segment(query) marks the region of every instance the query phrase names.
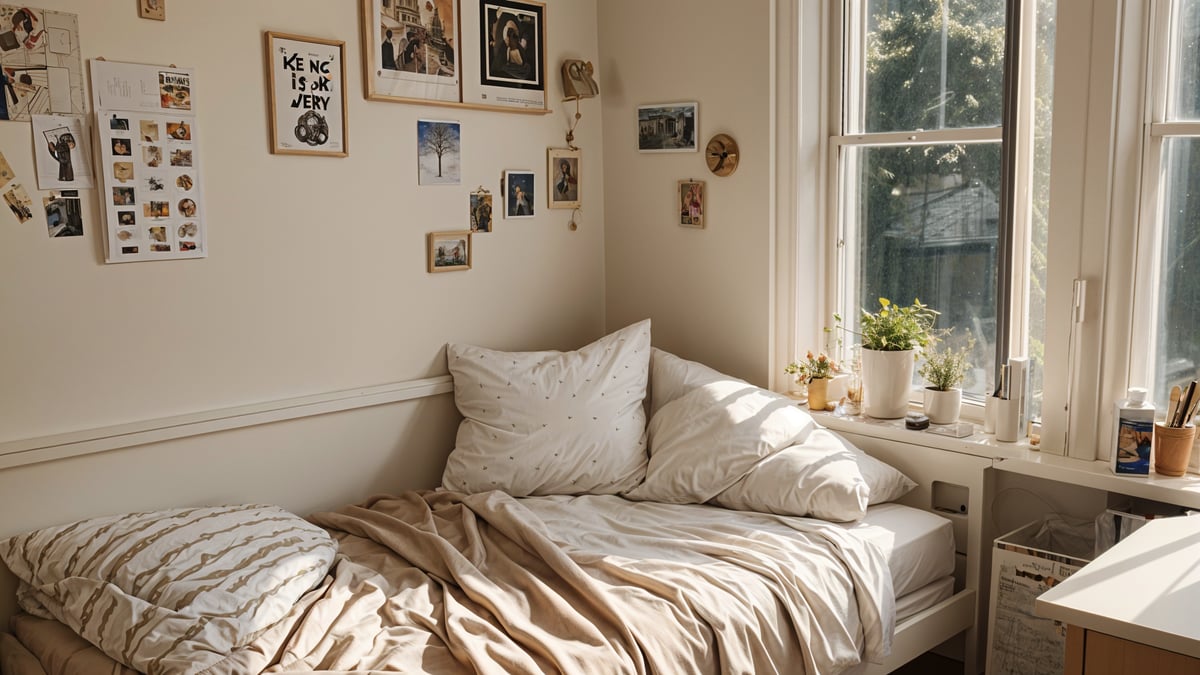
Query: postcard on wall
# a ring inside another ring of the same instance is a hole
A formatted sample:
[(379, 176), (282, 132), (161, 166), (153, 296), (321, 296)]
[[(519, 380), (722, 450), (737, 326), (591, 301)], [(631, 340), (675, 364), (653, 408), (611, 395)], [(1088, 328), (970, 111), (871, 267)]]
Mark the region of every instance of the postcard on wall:
[(481, 186), (470, 194), (469, 212), (470, 228), (472, 232), (491, 232), (493, 220), (493, 198), (491, 192)]
[(418, 173), (418, 185), (456, 185), (461, 183), (461, 124), (455, 121), (418, 120), (417, 131)]
[(535, 174), (531, 171), (519, 171), (509, 170), (504, 173), (505, 195), (505, 218), (532, 218), (535, 214)]
[(364, 64), (366, 97), (374, 100), (460, 101), (459, 36), (459, 8), (457, 0), (363, 0), (365, 60)]
[(8, 190), (3, 193), (3, 199), (13, 214), (17, 218), (20, 223), (25, 223), (33, 217), (32, 202), (25, 189), (20, 183), (14, 183)]
[(580, 175), (581, 151), (577, 149), (565, 148), (549, 148), (547, 152), (548, 200), (548, 207), (552, 209), (579, 208), (581, 204), (579, 179)]
[(348, 155), (347, 138), (347, 101), (345, 93), (345, 42), (278, 33), (267, 31), (265, 37), (270, 83), (271, 152), (278, 154), (302, 154), (344, 157)]
[(39, 190), (65, 189), (90, 189), (94, 187), (88, 137), (84, 129), (82, 116), (34, 115), (32, 119), (33, 138)]
[(17, 5), (0, 4), (0, 92), (0, 120), (30, 121), (32, 115), (53, 113), (81, 115), (86, 112), (83, 82), (84, 78), (79, 39), (78, 18), (74, 14)]
[(10, 182), (15, 176), (15, 174), (9, 163), (2, 153), (0, 153), (0, 188), (2, 188)]
[(203, 257), (207, 255), (206, 211), (201, 186), (198, 147), (201, 135), (193, 109), (195, 93), (194, 70), (93, 60), (91, 64), (101, 169), (101, 194), (107, 239), (106, 260), (111, 263)]
[(637, 110), (638, 136), (638, 148), (640, 152), (694, 152), (698, 150), (697, 142), (698, 132), (698, 103), (689, 103), (657, 104), (639, 106)]
[(83, 224), (81, 204), (77, 190), (50, 191), (50, 196), (43, 198), (43, 202), (48, 230), (48, 235), (52, 238), (83, 236)]

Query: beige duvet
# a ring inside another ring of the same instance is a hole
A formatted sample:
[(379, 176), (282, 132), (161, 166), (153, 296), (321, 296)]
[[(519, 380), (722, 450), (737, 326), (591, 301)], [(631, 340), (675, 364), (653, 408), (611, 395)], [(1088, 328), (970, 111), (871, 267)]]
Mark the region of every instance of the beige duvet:
[(891, 580), (881, 552), (842, 529), (820, 521), (731, 511), (709, 506), (635, 503), (614, 496), (514, 498), (495, 492), (468, 496), (447, 492), (414, 492), (312, 516), (312, 520), (335, 534), (342, 552), (326, 583), (307, 597), (289, 624), (249, 648), (255, 658), (235, 657), (220, 672), (244, 674), (251, 663), (275, 662), (264, 672), (377, 671), (441, 673), (836, 673), (889, 651), (893, 624)]

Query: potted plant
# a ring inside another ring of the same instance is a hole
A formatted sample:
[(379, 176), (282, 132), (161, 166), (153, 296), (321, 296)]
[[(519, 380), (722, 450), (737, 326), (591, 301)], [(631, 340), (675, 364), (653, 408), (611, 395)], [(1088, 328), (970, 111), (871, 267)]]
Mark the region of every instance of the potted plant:
[(962, 392), (960, 386), (971, 364), (967, 361), (969, 354), (974, 345), (974, 339), (968, 338), (966, 345), (956, 349), (946, 346), (934, 348), (926, 352), (924, 361), (919, 370), (919, 374), (928, 384), (924, 391), (923, 407), (926, 415), (933, 424), (949, 424), (957, 421), (961, 410)]
[(792, 361), (785, 369), (785, 373), (793, 375), (797, 384), (805, 384), (807, 389), (808, 403), (810, 410), (825, 410), (827, 403), (828, 380), (839, 370), (837, 364), (824, 353), (814, 356), (810, 350), (804, 359), (798, 362)]
[(895, 305), (882, 296), (879, 300), (880, 308), (872, 313), (863, 309), (860, 318), (862, 371), (865, 414), (872, 417), (887, 419), (904, 417), (907, 411), (908, 401), (917, 349), (925, 347), (934, 339), (933, 326), (938, 313), (916, 299), (908, 306)]

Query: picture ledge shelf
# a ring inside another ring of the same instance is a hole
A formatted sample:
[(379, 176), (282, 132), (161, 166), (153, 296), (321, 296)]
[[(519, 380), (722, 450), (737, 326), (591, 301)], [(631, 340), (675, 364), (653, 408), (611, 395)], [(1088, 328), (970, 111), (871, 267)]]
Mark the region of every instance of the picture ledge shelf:
[(0, 469), (8, 468), (153, 443), (311, 416), (382, 405), (453, 392), (453, 382), (450, 375), (432, 377), (212, 410), (0, 443)]

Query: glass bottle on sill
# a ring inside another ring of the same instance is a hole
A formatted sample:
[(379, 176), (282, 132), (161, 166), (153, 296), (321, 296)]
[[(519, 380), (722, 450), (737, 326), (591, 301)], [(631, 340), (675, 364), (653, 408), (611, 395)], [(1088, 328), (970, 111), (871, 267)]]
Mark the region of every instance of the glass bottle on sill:
[(853, 345), (851, 349), (849, 376), (847, 383), (845, 401), (843, 408), (846, 415), (857, 416), (862, 413), (863, 389), (861, 357), (858, 345)]

